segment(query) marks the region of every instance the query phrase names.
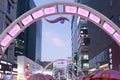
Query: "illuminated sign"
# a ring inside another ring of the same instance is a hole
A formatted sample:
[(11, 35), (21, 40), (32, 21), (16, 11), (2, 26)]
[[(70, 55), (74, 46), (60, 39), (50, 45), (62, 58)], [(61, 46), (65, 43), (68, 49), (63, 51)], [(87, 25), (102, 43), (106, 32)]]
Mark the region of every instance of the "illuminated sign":
[(12, 69), (12, 67), (8, 65), (2, 65), (1, 68), (3, 70), (11, 71)]
[(114, 36), (115, 39), (119, 42), (120, 42), (120, 34), (116, 32), (115, 32), (113, 36)]
[(17, 33), (21, 30), (19, 25), (15, 25), (11, 30), (9, 33), (10, 35), (14, 37)]
[(85, 17), (88, 17), (89, 13), (90, 12), (86, 10), (81, 8), (78, 8), (78, 14), (79, 14)]
[(47, 14), (52, 14), (56, 12), (56, 8), (54, 6), (52, 7), (44, 8), (44, 13)]
[(97, 16), (91, 13), (90, 14), (89, 18), (93, 21), (97, 23), (101, 22), (100, 21), (100, 18)]
[(17, 64), (11, 63), (7, 61), (3, 60), (0, 60), (0, 69), (2, 72), (3, 73), (8, 74), (13, 72), (17, 73)]
[(105, 22), (103, 25), (103, 27), (108, 33), (112, 34), (116, 31), (111, 27), (113, 26), (111, 26)]
[[(111, 47), (109, 50), (110, 54), (109, 52), (109, 63), (110, 65), (109, 66), (111, 70), (113, 68), (112, 61), (112, 52), (111, 54), (112, 51)], [(110, 50), (111, 50), (111, 51), (110, 51)]]
[(66, 12), (71, 13), (76, 13), (77, 11), (77, 7), (70, 6), (66, 6), (65, 9)]
[(32, 17), (33, 16), (29, 15), (22, 20), (23, 25), (27, 25), (28, 24), (32, 21), (33, 21)]
[(6, 46), (12, 38), (10, 35), (6, 35), (2, 41), (1, 40), (1, 45), (4, 46)]
[(4, 61), (5, 60), (1, 60), (0, 63), (3, 64), (12, 65), (12, 63)]
[(35, 12), (31, 15), (35, 18), (34, 19), (40, 18), (39, 17), (43, 16), (43, 14), (42, 10), (39, 10)]
[(13, 71), (17, 71), (17, 68), (13, 68)]

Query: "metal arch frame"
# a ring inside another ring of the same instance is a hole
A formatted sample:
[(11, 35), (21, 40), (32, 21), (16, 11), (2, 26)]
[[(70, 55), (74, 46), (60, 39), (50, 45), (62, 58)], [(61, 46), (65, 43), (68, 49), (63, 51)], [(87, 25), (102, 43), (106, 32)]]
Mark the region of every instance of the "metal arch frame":
[(78, 68), (78, 69), (82, 74), (84, 77), (85, 75), (82, 70), (81, 68), (74, 64), (71, 60), (67, 59), (58, 59), (53, 61), (52, 62), (45, 66), (45, 68), (42, 68), (44, 69), (40, 72), (42, 73), (51, 65), (56, 62), (61, 61), (66, 61), (71, 63)]
[[(0, 36), (0, 53), (1, 55), (4, 54), (5, 51), (12, 41), (24, 30), (30, 25), (35, 22), (44, 17), (51, 16), (49, 15), (62, 14), (68, 14), (76, 16), (79, 16), (90, 21), (95, 24), (103, 30), (116, 41), (119, 46), (120, 46), (120, 31), (119, 27), (106, 17), (100, 13), (93, 9), (89, 7), (82, 4), (71, 2), (56, 2), (54, 3), (53, 3), (41, 6), (34, 8), (22, 15), (14, 21), (4, 30)], [(63, 10), (64, 11), (59, 11), (59, 6), (62, 6)]]
[(75, 80), (77, 78), (73, 72), (73, 71), (68, 70), (72, 73), (72, 74)]

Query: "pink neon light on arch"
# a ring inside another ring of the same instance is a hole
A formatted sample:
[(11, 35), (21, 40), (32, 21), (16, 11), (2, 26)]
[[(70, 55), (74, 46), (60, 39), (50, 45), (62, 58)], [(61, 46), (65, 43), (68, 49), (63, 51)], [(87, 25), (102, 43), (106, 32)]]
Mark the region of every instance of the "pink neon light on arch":
[(41, 17), (42, 15), (43, 17), (43, 12), (44, 11), (40, 10), (35, 12), (31, 15), (35, 18), (34, 19)]
[(14, 37), (17, 33), (21, 30), (19, 25), (15, 25), (13, 28), (12, 30), (11, 28), (11, 32), (10, 30), (9, 34)]
[(65, 12), (72, 13), (76, 13), (77, 12), (77, 8), (72, 6), (65, 6)]
[(103, 25), (103, 28), (108, 32), (111, 34), (113, 34), (115, 31), (110, 25), (105, 22)]
[(22, 20), (22, 23), (25, 25), (29, 24), (32, 20), (33, 20), (31, 15), (28, 15), (27, 17)]
[(2, 47), (3, 46), (6, 46), (12, 38), (12, 37), (8, 35), (5, 37), (4, 38), (1, 42)]
[(89, 19), (90, 19), (95, 22), (98, 23), (100, 22), (100, 18), (97, 16), (91, 13), (90, 14)]
[(56, 12), (56, 8), (54, 7), (48, 7), (50, 8), (45, 8), (44, 11), (45, 14), (51, 14)]
[(90, 12), (86, 10), (81, 8), (78, 8), (78, 14), (79, 14), (85, 17), (88, 17), (89, 13)]
[(117, 32), (113, 34), (114, 38), (120, 43), (120, 34), (118, 34)]

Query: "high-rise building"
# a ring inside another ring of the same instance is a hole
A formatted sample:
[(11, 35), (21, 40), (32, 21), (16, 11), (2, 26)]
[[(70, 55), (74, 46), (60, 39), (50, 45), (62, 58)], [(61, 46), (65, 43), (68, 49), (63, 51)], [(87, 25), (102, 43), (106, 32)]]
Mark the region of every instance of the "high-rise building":
[[(119, 55), (120, 57), (120, 48), (114, 40), (102, 30), (99, 28), (94, 24), (88, 21), (87, 22), (86, 26), (88, 27), (88, 35), (90, 39), (90, 43), (88, 47), (89, 61), (89, 66), (91, 69), (92, 70), (93, 68), (98, 69), (98, 68), (101, 69), (109, 69), (120, 70), (120, 62), (115, 61), (118, 60), (120, 60)], [(77, 0), (76, 2), (86, 5), (93, 8), (94, 9), (98, 11), (107, 17), (111, 20), (117, 25), (120, 26), (119, 21), (120, 23), (120, 13), (119, 9), (120, 5), (120, 1), (116, 0), (91, 0), (93, 1), (89, 0)], [(75, 46), (72, 47), (75, 48)]]
[[(16, 43), (15, 54), (15, 56), (19, 55), (23, 55), (33, 60), (34, 61), (39, 62), (41, 59), (41, 46), (42, 26), (41, 20), (40, 20), (36, 22), (31, 25), (26, 29), (15, 39)], [(33, 0), (23, 0), (25, 1), (18, 0), (18, 4), (17, 17), (18, 17), (23, 14), (27, 11), (35, 7), (36, 7), (36, 6)]]
[[(0, 35), (10, 24), (11, 23), (16, 19), (16, 15), (17, 5), (17, 0), (1, 0), (0, 3)], [(2, 58), (12, 62), (14, 61), (14, 57), (13, 59), (14, 55), (14, 50), (15, 46), (14, 41), (13, 41), (8, 48), (5, 53), (2, 57)]]
[[(89, 67), (88, 60), (89, 59), (88, 54), (88, 46), (90, 41), (88, 35), (88, 27), (86, 26), (87, 22), (88, 21), (80, 17), (73, 17), (72, 22), (73, 25), (71, 26), (72, 34), (72, 52), (74, 59), (73, 57), (74, 64), (75, 64), (81, 68), (86, 75), (88, 72)], [(74, 68), (75, 72), (74, 70), (76, 76), (79, 75), (77, 76), (81, 75), (80, 72), (76, 72), (78, 71), (76, 67)]]

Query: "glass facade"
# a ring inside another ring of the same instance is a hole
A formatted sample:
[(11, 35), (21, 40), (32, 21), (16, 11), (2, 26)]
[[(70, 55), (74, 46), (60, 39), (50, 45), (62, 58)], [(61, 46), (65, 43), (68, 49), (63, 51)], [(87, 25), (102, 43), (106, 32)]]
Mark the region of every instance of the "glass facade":
[[(34, 61), (38, 62), (39, 63), (41, 59), (41, 46), (42, 30), (42, 24), (41, 20), (40, 20), (36, 22), (31, 25), (20, 34), (19, 35), (15, 40), (16, 44), (15, 51), (15, 56), (19, 55), (23, 55), (33, 60)], [(31, 9), (37, 6), (35, 4), (34, 1), (28, 0), (24, 0), (24, 2), (20, 0), (18, 0), (18, 6), (17, 15), (18, 17), (26, 12)]]

